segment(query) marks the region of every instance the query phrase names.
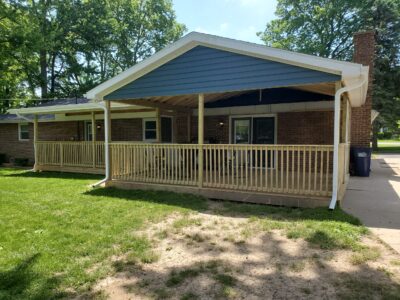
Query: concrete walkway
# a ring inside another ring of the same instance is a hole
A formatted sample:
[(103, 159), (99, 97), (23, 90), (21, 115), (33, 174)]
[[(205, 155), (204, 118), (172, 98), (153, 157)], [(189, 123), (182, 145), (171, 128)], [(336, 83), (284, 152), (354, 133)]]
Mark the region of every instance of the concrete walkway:
[(351, 177), (349, 185), (342, 206), (345, 211), (357, 217), (386, 243), (400, 253), (400, 155), (394, 155), (386, 154), (384, 155), (379, 155), (372, 160), (371, 175), (369, 178), (355, 177)]

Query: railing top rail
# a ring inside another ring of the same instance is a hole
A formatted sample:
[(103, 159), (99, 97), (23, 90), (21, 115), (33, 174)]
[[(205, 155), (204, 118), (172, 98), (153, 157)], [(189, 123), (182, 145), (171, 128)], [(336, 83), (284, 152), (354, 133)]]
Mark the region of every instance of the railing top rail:
[[(40, 144), (91, 144), (94, 142), (90, 141), (38, 141), (35, 143)], [(104, 141), (95, 141), (94, 143), (104, 144)]]
[[(267, 147), (272, 148), (299, 147), (327, 148), (333, 149), (333, 145), (324, 145), (302, 144), (203, 144), (203, 147), (235, 147), (250, 148), (248, 147), (255, 148), (263, 148)], [(156, 143), (134, 142), (111, 142), (110, 145), (128, 145), (126, 146), (133, 145), (137, 146), (156, 147), (198, 147), (198, 144), (182, 143), (183, 144), (171, 143)]]

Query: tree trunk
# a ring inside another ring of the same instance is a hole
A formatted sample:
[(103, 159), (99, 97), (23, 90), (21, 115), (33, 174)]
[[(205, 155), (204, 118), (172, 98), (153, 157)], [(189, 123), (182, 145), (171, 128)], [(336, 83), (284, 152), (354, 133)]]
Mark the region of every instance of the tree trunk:
[(41, 96), (42, 98), (46, 98), (48, 93), (47, 88), (47, 55), (46, 50), (40, 50), (40, 67), (41, 87)]
[(55, 66), (56, 54), (54, 53), (52, 54), (51, 63), (51, 70), (50, 87), (50, 93), (52, 97), (55, 95), (55, 87), (56, 79), (55, 70)]

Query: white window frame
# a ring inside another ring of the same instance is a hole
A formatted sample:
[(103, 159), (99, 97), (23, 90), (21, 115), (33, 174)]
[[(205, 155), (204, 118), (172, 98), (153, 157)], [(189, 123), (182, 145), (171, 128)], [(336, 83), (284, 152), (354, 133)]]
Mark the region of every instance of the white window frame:
[(273, 117), (274, 119), (274, 144), (277, 144), (278, 123), (278, 115), (276, 114), (244, 114), (242, 115), (230, 115), (229, 118), (229, 144), (233, 144), (232, 136), (232, 132), (234, 129), (232, 125), (232, 119), (249, 118), (251, 119), (250, 124), (250, 139), (251, 143), (249, 144), (252, 144), (253, 126), (253, 118), (264, 117)]
[[(92, 141), (92, 139), (89, 139), (89, 136), (92, 135), (92, 130), (91, 125), (92, 127), (92, 122), (90, 121), (85, 121), (84, 124), (84, 133), (85, 141)], [(90, 125), (90, 130), (89, 128)]]
[[(156, 142), (157, 140), (157, 138), (153, 139), (146, 139), (146, 122), (153, 121), (155, 121), (157, 124), (157, 119), (155, 118), (143, 118), (142, 125), (142, 129), (143, 141), (146, 142)], [(154, 130), (156, 133), (157, 135), (157, 125), (156, 123), (156, 128)], [(154, 129), (150, 129), (148, 130), (152, 130)]]
[[(30, 140), (29, 124), (30, 123), (18, 123), (18, 140), (21, 141), (28, 141)], [(27, 126), (28, 130), (29, 139), (28, 137), (28, 139), (25, 139), (21, 138), (21, 132), (22, 134), (21, 126)]]

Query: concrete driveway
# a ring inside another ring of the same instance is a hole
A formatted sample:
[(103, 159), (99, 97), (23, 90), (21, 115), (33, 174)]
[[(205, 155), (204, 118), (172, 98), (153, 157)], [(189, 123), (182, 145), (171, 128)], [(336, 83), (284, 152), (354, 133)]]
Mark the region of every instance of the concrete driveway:
[(345, 211), (357, 217), (386, 243), (400, 253), (400, 155), (385, 154), (376, 156), (372, 161), (371, 176), (367, 178), (357, 177), (351, 177), (349, 185), (342, 206)]

